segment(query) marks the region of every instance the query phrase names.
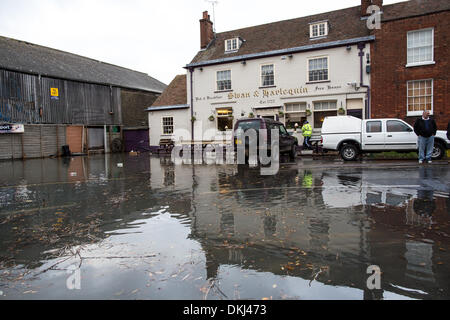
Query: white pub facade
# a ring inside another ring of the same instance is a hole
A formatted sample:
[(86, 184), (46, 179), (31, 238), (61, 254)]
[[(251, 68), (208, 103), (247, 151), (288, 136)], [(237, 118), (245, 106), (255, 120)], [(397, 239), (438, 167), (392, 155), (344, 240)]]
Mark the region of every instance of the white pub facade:
[[(150, 139), (152, 145), (163, 138), (167, 138), (176, 129), (186, 129), (194, 140), (217, 140), (224, 136), (229, 137), (235, 123), (240, 118), (265, 117), (281, 121), (291, 130), (301, 127), (305, 120), (309, 121), (315, 131), (319, 133), (325, 116), (350, 115), (366, 119), (370, 113), (370, 47), (374, 39), (367, 29), (359, 7), (354, 7), (333, 12), (216, 34), (212, 33), (212, 24), (206, 11), (200, 21), (201, 31), (201, 50), (187, 67), (186, 84), (186, 105), (166, 105), (164, 110), (149, 108)], [(173, 128), (167, 127), (168, 122)]]

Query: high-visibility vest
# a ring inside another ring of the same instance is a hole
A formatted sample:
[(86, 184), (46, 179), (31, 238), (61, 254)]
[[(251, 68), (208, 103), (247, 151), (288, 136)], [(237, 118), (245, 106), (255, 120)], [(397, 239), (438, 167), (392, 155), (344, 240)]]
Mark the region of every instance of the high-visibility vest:
[(302, 125), (302, 133), (304, 137), (310, 137), (312, 134), (312, 128), (310, 124), (309, 123)]

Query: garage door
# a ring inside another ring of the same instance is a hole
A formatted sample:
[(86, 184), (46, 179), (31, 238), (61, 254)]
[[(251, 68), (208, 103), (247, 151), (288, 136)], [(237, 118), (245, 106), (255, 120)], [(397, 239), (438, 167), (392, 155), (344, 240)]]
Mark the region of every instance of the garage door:
[(69, 146), (70, 151), (73, 153), (81, 153), (82, 151), (82, 133), (83, 127), (81, 126), (68, 126), (66, 130), (66, 141)]
[(149, 151), (149, 133), (148, 129), (140, 129), (138, 130), (125, 130), (124, 132), (125, 146), (125, 150), (126, 152), (135, 151), (139, 151), (143, 152), (145, 151)]

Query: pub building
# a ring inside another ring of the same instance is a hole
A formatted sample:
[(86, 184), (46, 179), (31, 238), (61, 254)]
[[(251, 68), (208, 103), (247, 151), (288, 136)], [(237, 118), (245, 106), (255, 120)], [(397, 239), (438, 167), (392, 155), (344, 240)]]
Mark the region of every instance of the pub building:
[(201, 140), (204, 132), (214, 132), (213, 136), (203, 137), (207, 141), (230, 138), (235, 120), (246, 117), (261, 117), (281, 120), (291, 132), (298, 128), (296, 136), (302, 141), (300, 128), (305, 120), (309, 121), (315, 132), (319, 132), (325, 116), (350, 115), (366, 119), (369, 110), (370, 56), (370, 47), (374, 39), (361, 16), (361, 7), (350, 8), (225, 32), (215, 33), (208, 12), (204, 12), (200, 24), (200, 50), (190, 63), (186, 65), (186, 100), (179, 99), (180, 85), (171, 84), (160, 98), (166, 97), (164, 104), (157, 100), (149, 109), (150, 145), (156, 147), (161, 139), (170, 138), (175, 129), (184, 129), (190, 132), (192, 140)]
[[(416, 28), (428, 28), (439, 23), (431, 33), (442, 38), (447, 35), (441, 31), (441, 25), (446, 23), (449, 10), (448, 1), (430, 0), (426, 2), (415, 0), (383, 6), (383, 0), (361, 0), (360, 5), (344, 9), (225, 32), (215, 33), (208, 12), (204, 12), (200, 24), (200, 50), (186, 67), (185, 99), (171, 101), (170, 97), (177, 97), (180, 91), (179, 86), (169, 86), (165, 93), (167, 99), (149, 108), (150, 144), (156, 146), (160, 139), (171, 138), (174, 129), (183, 129), (190, 132), (192, 140), (201, 140), (204, 132), (215, 132), (214, 136), (203, 140), (220, 140), (224, 137), (230, 138), (235, 120), (245, 117), (262, 117), (280, 120), (291, 131), (299, 138), (299, 144), (303, 141), (300, 128), (306, 119), (313, 126), (313, 136), (319, 136), (324, 118), (328, 116), (350, 115), (363, 119), (378, 117), (389, 117), (407, 119), (406, 106), (421, 100), (407, 97), (405, 85), (410, 80), (427, 79), (427, 69), (439, 70), (433, 74), (429, 73), (429, 78), (440, 78), (430, 82), (441, 85), (435, 86), (436, 98), (430, 100), (443, 116), (447, 112), (444, 103), (445, 93), (441, 94), (448, 74), (440, 61), (449, 55), (440, 54), (436, 63), (405, 68), (409, 73), (399, 79), (397, 73), (400, 69), (396, 64), (395, 49), (399, 42), (389, 40), (397, 37), (394, 30), (388, 28), (395, 23), (403, 25), (401, 44), (406, 45), (406, 35)], [(439, 18), (422, 25), (412, 25), (422, 15), (434, 17), (433, 12), (438, 12)], [(383, 66), (383, 59), (392, 59), (392, 68)], [(442, 51), (446, 48), (443, 38), (438, 49)], [(416, 104), (414, 108), (423, 109), (425, 105)], [(400, 82), (386, 85), (393, 79)], [(391, 104), (395, 99), (395, 108), (390, 108)], [(372, 23), (381, 22), (379, 26)], [(401, 54), (405, 56), (406, 48)]]

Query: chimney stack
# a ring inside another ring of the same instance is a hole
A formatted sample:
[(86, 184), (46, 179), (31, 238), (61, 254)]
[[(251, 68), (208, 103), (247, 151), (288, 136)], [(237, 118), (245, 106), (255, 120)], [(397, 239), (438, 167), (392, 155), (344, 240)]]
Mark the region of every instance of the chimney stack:
[(371, 14), (366, 12), (369, 6), (373, 5), (377, 5), (380, 9), (381, 11), (381, 8), (382, 10), (383, 0), (361, 0), (361, 16), (368, 16)]
[(203, 17), (200, 21), (200, 31), (201, 49), (202, 49), (206, 48), (209, 43), (214, 39), (213, 24), (210, 19), (210, 17), (207, 10), (203, 12)]

